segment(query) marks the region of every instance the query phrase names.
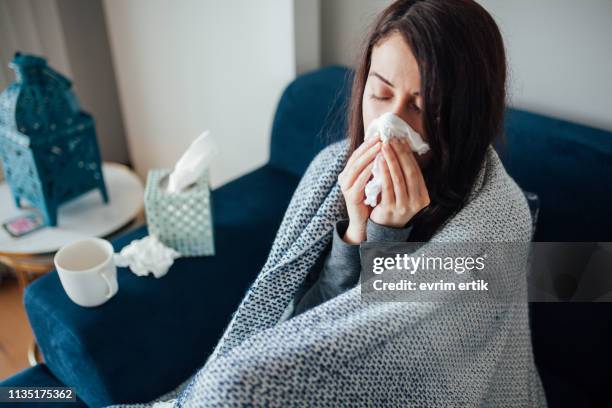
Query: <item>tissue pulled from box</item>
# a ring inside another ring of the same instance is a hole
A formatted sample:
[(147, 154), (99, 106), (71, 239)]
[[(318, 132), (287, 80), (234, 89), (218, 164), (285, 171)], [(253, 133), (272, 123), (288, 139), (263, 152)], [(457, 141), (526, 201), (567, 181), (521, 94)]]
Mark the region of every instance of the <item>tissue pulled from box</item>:
[(218, 153), (218, 149), (214, 141), (211, 137), (209, 131), (204, 131), (199, 137), (195, 139), (177, 162), (173, 170), (169, 176), (168, 183), (168, 187), (167, 191), (170, 193), (177, 193), (182, 191), (196, 181), (209, 166), (212, 158)]
[[(422, 137), (408, 124), (398, 116), (390, 112), (386, 112), (376, 119), (371, 122), (366, 131), (365, 139), (373, 137), (378, 133), (382, 142), (386, 143), (393, 137), (407, 140), (413, 151), (420, 155), (424, 154), (430, 150), (429, 145), (423, 141)], [(367, 184), (365, 188), (365, 193), (366, 197), (364, 203), (374, 208), (377, 204), (377, 200), (382, 188), (382, 183), (380, 171), (380, 161), (384, 159), (380, 152), (375, 159), (372, 171), (373, 178)]]
[(129, 267), (135, 275), (145, 276), (151, 273), (158, 279), (166, 274), (176, 258), (180, 257), (180, 253), (173, 249), (166, 246), (155, 236), (149, 235), (144, 238), (132, 241), (129, 245), (125, 246), (120, 252), (114, 255), (115, 265), (122, 267)]

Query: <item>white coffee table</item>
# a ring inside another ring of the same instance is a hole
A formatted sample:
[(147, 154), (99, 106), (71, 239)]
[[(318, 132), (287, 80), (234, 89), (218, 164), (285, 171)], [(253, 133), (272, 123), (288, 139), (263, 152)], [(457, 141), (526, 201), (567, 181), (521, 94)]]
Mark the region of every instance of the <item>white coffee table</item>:
[[(108, 237), (134, 221), (143, 212), (143, 185), (137, 175), (126, 166), (114, 163), (103, 163), (104, 178), (110, 199), (108, 204), (104, 203), (98, 190), (93, 190), (61, 206), (58, 212), (58, 225), (54, 227), (47, 227), (18, 238), (12, 237), (4, 228), (0, 227), (0, 262), (5, 263), (16, 272), (20, 281), (24, 286), (29, 281), (28, 274), (40, 274), (52, 269), (52, 255), (63, 245), (85, 237)], [(15, 206), (9, 186), (4, 181), (0, 186), (0, 224), (29, 210), (19, 209)]]

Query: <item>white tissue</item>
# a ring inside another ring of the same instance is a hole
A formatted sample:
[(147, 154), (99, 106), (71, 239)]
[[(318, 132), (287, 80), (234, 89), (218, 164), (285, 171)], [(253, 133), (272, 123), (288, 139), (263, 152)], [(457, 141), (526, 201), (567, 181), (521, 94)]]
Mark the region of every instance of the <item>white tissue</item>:
[(195, 182), (209, 165), (211, 160), (218, 152), (216, 145), (209, 134), (209, 131), (204, 131), (199, 137), (195, 139), (189, 147), (177, 162), (172, 172), (169, 176), (168, 187), (168, 192), (175, 193), (182, 191), (188, 186)]
[(408, 141), (413, 151), (421, 155), (430, 150), (430, 147), (424, 142), (422, 138), (411, 126), (398, 116), (391, 112), (387, 112), (371, 122), (366, 131), (365, 139), (366, 139), (380, 133), (381, 141), (386, 142), (392, 137), (402, 138)]
[[(420, 135), (408, 124), (398, 116), (390, 112), (386, 112), (376, 119), (371, 122), (366, 131), (365, 139), (372, 137), (379, 133), (382, 143), (386, 143), (393, 137), (401, 138), (408, 141), (413, 151), (420, 155), (424, 154), (431, 149), (429, 145), (425, 143)], [(363, 203), (374, 208), (377, 204), (377, 199), (382, 189), (382, 185), (380, 171), (380, 160), (384, 159), (380, 152), (375, 159), (372, 171), (373, 178), (366, 184), (365, 191), (366, 198)]]
[(154, 236), (150, 235), (141, 239), (132, 241), (129, 245), (125, 246), (120, 252), (114, 255), (114, 260), (116, 265), (122, 267), (129, 267), (135, 275), (145, 276), (151, 273), (158, 279), (166, 274), (176, 258), (180, 257), (180, 253), (171, 248), (167, 247)]

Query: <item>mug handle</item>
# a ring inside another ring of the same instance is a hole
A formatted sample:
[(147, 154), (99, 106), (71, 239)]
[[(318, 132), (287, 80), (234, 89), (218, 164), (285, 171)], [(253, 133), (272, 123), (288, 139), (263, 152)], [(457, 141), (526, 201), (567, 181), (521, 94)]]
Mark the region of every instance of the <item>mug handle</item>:
[(100, 274), (101, 278), (102, 277), (106, 284), (108, 288), (108, 291), (106, 295), (105, 294), (106, 299), (110, 299), (113, 295), (113, 286), (110, 281), (108, 277), (102, 272)]

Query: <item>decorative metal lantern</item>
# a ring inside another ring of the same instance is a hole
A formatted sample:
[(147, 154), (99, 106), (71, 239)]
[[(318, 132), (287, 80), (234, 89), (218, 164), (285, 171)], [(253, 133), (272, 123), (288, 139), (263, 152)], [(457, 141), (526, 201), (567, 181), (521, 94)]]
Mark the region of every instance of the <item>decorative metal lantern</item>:
[(0, 96), (0, 150), (6, 179), (11, 188), (16, 205), (21, 208), (23, 199), (43, 214), (47, 225), (57, 226), (57, 212), (60, 205), (93, 189), (99, 189), (104, 203), (109, 201), (102, 174), (101, 161), (92, 116), (80, 110), (76, 97), (71, 90), (71, 82), (47, 66), (46, 60), (36, 56), (17, 53), (9, 66), (16, 71), (16, 80)]

